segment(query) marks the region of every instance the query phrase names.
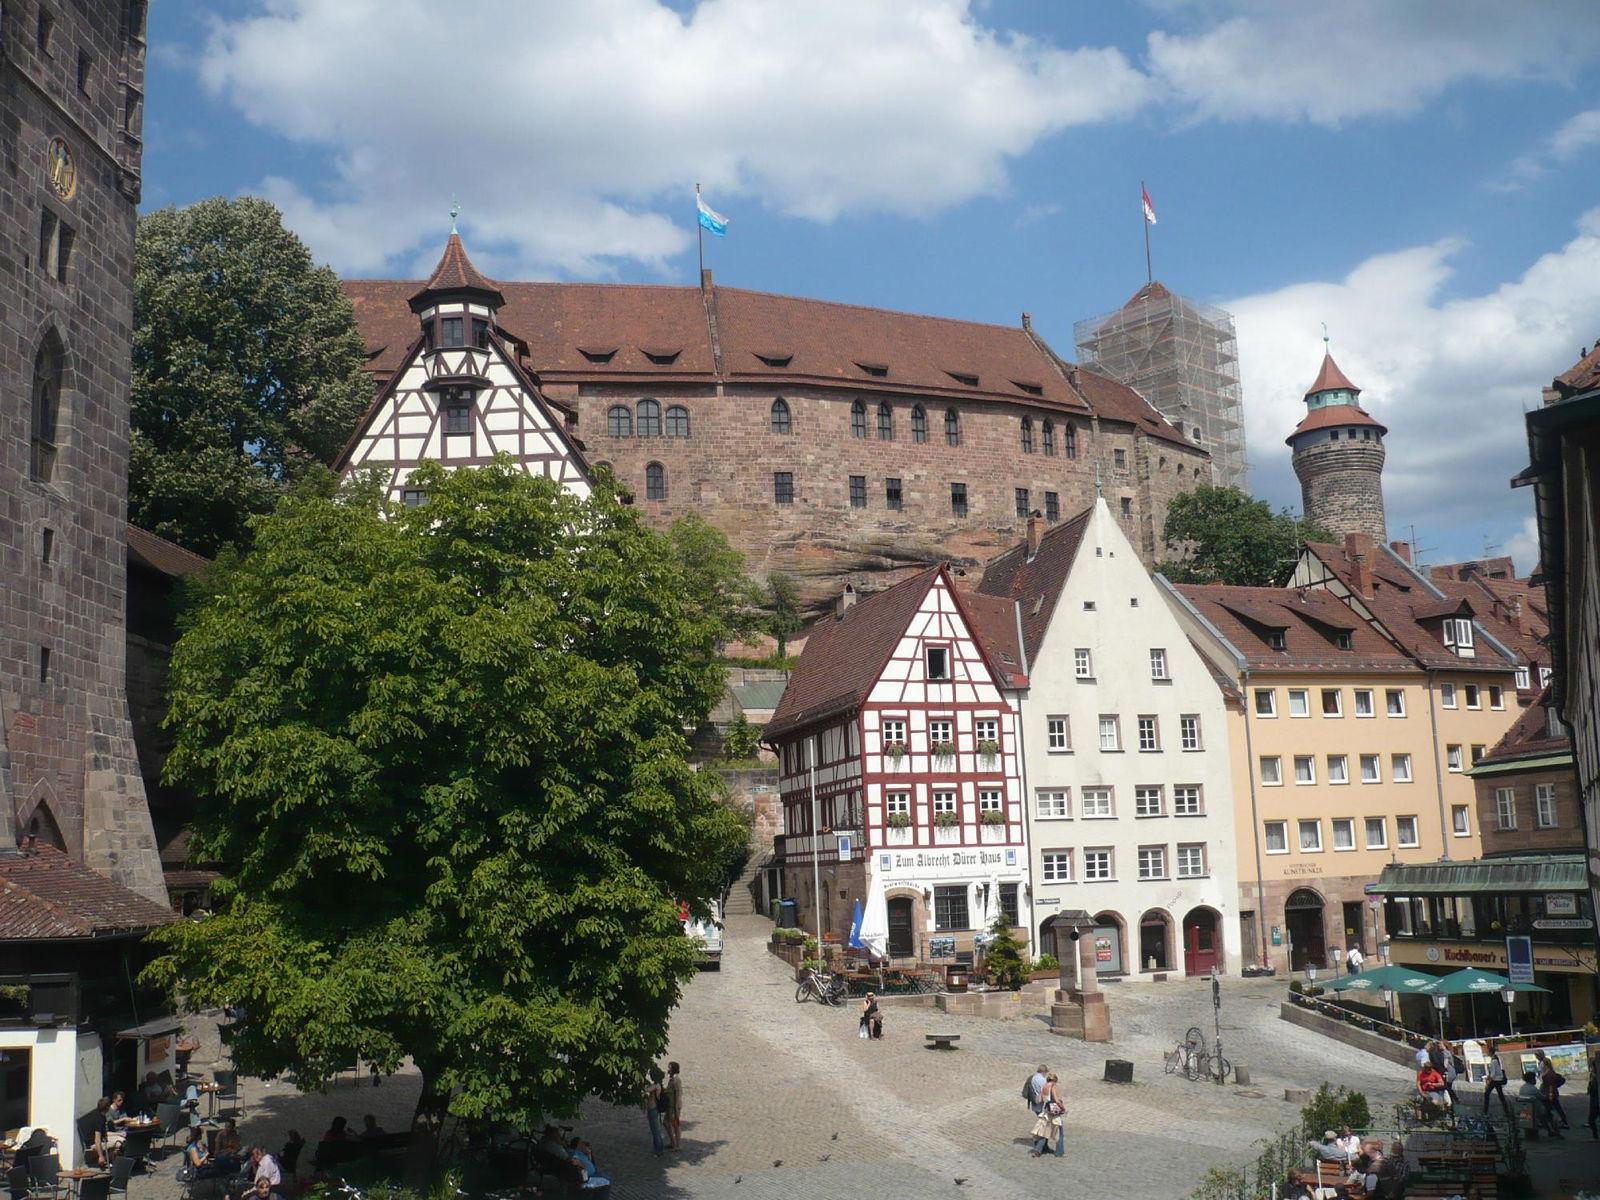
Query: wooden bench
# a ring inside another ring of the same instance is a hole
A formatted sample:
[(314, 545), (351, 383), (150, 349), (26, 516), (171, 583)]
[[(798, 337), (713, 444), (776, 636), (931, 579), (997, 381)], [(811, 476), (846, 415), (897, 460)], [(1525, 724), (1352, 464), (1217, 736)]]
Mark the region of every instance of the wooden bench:
[(961, 1035), (944, 1033), (928, 1033), (924, 1035), (926, 1041), (931, 1044), (930, 1048), (945, 1050), (955, 1049), (953, 1043), (960, 1040)]

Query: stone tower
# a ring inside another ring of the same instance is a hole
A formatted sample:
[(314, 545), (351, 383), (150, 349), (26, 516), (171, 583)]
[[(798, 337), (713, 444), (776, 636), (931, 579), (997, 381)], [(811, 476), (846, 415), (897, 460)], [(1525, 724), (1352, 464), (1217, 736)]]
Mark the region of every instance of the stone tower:
[(0, 152), (8, 169), (0, 173), (0, 397), (0, 619), (0, 853), (31, 833), (123, 886), (165, 903), (157, 850), (134, 744), (125, 687), (126, 517), (134, 237), (139, 196), (145, 48), (145, 0), (0, 0)]
[(1381, 544), (1387, 540), (1382, 483), (1385, 427), (1359, 406), (1360, 389), (1350, 382), (1327, 352), (1319, 373), (1305, 396), (1308, 412), (1286, 441), (1291, 448), (1293, 466), (1302, 487), (1303, 517), (1339, 538), (1348, 533), (1367, 534)]

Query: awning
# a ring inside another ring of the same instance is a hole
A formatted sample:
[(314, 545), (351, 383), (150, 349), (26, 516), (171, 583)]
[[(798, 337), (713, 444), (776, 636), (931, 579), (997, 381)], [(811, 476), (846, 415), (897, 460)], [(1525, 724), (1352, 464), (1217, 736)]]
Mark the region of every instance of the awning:
[(1465, 773), (1471, 776), (1477, 777), (1539, 769), (1569, 767), (1573, 765), (1574, 759), (1571, 751), (1558, 754), (1528, 759), (1518, 759), (1501, 762), (1486, 762), (1475, 765)]
[(115, 1036), (120, 1039), (146, 1039), (162, 1037), (179, 1031), (182, 1025), (177, 1018), (168, 1016), (151, 1020), (130, 1028), (118, 1031)]
[(1457, 895), (1477, 893), (1526, 893), (1587, 891), (1588, 885), (1582, 854), (1534, 856), (1519, 856), (1497, 859), (1417, 864), (1393, 864), (1385, 867), (1378, 883), (1369, 886), (1372, 893), (1395, 895)]

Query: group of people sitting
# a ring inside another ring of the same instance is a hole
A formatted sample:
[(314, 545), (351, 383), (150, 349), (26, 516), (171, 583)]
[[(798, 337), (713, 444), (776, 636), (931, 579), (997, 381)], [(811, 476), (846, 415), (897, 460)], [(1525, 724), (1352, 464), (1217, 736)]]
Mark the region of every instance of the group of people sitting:
[(1411, 1168), (1400, 1142), (1392, 1141), (1386, 1152), (1380, 1140), (1363, 1141), (1346, 1126), (1339, 1131), (1326, 1130), (1321, 1141), (1308, 1143), (1319, 1164), (1318, 1180), (1326, 1179), (1326, 1186), (1310, 1188), (1315, 1200), (1322, 1200), (1316, 1193), (1325, 1191), (1329, 1197), (1337, 1193), (1332, 1185), (1343, 1184), (1349, 1197), (1391, 1198), (1403, 1195)]
[(611, 1181), (601, 1173), (589, 1143), (579, 1135), (563, 1140), (561, 1128), (547, 1123), (535, 1147), (534, 1156), (536, 1165), (542, 1173), (570, 1179), (578, 1183), (582, 1191), (608, 1195)]
[[(189, 1129), (180, 1170), (180, 1181), (224, 1180), (224, 1191), (229, 1200), (282, 1200), (283, 1173), (279, 1156), (274, 1156), (263, 1145), (243, 1146), (235, 1121), (229, 1118), (217, 1133), (214, 1144), (208, 1145), (203, 1127), (193, 1126)], [(282, 1157), (294, 1160), (305, 1141), (296, 1130), (291, 1130)]]
[(1416, 1051), (1418, 1093), (1425, 1101), (1446, 1108), (1452, 1108), (1458, 1101), (1453, 1087), (1459, 1073), (1456, 1056), (1448, 1045), (1436, 1039), (1428, 1041)]

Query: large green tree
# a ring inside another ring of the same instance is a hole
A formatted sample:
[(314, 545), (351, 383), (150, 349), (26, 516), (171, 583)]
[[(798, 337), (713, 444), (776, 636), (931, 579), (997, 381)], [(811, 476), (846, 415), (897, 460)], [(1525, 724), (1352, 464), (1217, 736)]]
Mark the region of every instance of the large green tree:
[(1160, 569), (1177, 582), (1216, 583), (1244, 586), (1281, 586), (1292, 572), (1304, 540), (1333, 540), (1326, 531), (1298, 519), (1288, 508), (1275, 513), (1266, 502), (1254, 499), (1238, 488), (1203, 485), (1176, 497), (1169, 507), (1163, 534), (1170, 554)]
[(686, 596), (687, 602), (722, 625), (733, 638), (742, 639), (763, 627), (763, 615), (760, 611), (761, 592), (746, 574), (742, 555), (730, 545), (725, 535), (697, 514), (691, 513), (675, 520), (667, 530), (667, 537), (682, 564), (690, 589)]
[(249, 517), (270, 511), (286, 487), (311, 466), (330, 463), (350, 436), (373, 391), (364, 370), (364, 347), (348, 300), (330, 268), (317, 266), (303, 243), (284, 227), (278, 209), (262, 199), (234, 199), (211, 198), (182, 209), (167, 207), (140, 217), (136, 242), (129, 500), (130, 520), (204, 554), (247, 538)]
[(232, 1057), (248, 1073), (291, 1071), (312, 1088), (357, 1056), (388, 1072), (410, 1056), (423, 1077), (407, 1180), (425, 1180), (445, 1113), (530, 1127), (543, 1114), (571, 1114), (585, 1094), (633, 1102), (641, 1074), (665, 1048), (669, 1015), (697, 958), (677, 919), (680, 901), (704, 912), (746, 840), (746, 825), (717, 798), (717, 774), (691, 768), (684, 731), (702, 721), (723, 687), (720, 618), (695, 603), (679, 555), (604, 487), (582, 500), (503, 461), (450, 474), (431, 463), (412, 476), (429, 497), (419, 508), (387, 507), (359, 480), (331, 499), (299, 490), (252, 524), (252, 550), (225, 556), (188, 613), (171, 664), (168, 777), (204, 798), (194, 827), (198, 853), (223, 864), (216, 914), (163, 929), (153, 975), (199, 1006), (240, 1005), (247, 1015), (233, 1032)]

